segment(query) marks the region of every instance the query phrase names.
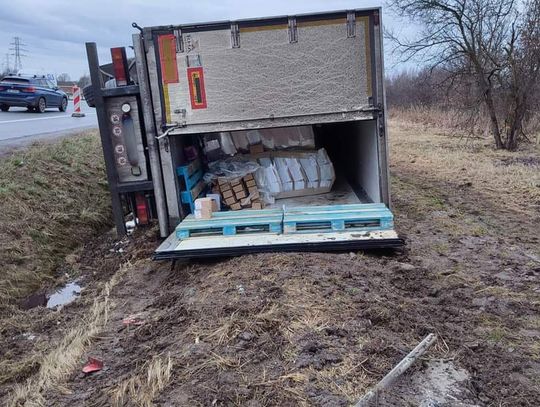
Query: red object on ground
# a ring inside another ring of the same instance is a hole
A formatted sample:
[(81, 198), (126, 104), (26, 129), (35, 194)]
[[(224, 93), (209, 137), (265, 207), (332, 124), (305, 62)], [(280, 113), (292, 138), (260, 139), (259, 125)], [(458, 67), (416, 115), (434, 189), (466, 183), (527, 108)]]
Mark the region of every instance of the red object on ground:
[(83, 367), (82, 371), (87, 374), (90, 373), (94, 372), (99, 371), (103, 368), (103, 362), (100, 360), (90, 357), (89, 356), (87, 364)]
[(137, 315), (131, 315), (123, 319), (122, 323), (127, 326), (132, 325), (134, 325), (139, 326), (144, 324), (144, 320), (142, 320), (142, 318)]

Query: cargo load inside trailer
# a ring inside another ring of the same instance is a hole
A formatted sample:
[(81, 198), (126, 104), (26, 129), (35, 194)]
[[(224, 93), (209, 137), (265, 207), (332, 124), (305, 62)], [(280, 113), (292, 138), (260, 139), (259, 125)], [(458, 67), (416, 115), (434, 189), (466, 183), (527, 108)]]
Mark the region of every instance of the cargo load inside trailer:
[[(172, 257), (187, 257), (194, 252), (198, 256), (268, 250), (298, 250), (300, 244), (303, 251), (311, 244), (320, 248), (319, 242), (331, 248), (348, 247), (347, 242), (365, 240), (366, 248), (373, 239), (387, 239), (389, 247), (396, 245), (398, 240), (393, 228), (393, 216), (382, 200), (380, 169), (376, 122), (372, 120), (252, 130), (187, 135), (171, 137), (170, 142), (172, 150), (177, 152), (175, 164), (182, 205), (182, 218), (174, 233), (156, 252), (156, 256), (170, 257), (172, 251), (177, 253)], [(216, 201), (212, 208), (211, 199)]]
[(154, 255), (159, 259), (231, 255), (253, 252), (293, 250), (351, 250), (369, 247), (395, 247), (404, 244), (394, 231), (388, 182), (387, 141), (383, 64), (381, 9), (374, 8), (226, 21), (147, 27), (133, 26), (140, 31), (132, 36), (137, 75), (134, 83), (123, 47), (111, 50), (117, 88), (105, 89), (94, 44), (87, 44), (94, 95), (103, 143), (115, 222), (118, 232), (126, 231), (122, 201), (130, 202), (136, 222), (142, 225), (157, 217), (161, 237), (166, 238)]

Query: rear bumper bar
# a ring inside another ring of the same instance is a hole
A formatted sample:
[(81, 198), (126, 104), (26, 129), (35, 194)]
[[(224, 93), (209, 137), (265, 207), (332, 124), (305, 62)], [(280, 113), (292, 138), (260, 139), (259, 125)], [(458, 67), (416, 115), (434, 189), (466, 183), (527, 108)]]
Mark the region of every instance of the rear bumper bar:
[(0, 104), (5, 105), (16, 107), (36, 107), (39, 101), (39, 97), (33, 96), (11, 97), (7, 96), (0, 96)]

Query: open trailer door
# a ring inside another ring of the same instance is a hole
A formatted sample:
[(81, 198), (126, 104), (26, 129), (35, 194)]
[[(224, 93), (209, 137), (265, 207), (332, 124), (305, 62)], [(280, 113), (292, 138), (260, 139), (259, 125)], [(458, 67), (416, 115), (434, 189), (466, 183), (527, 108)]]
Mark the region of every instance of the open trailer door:
[(196, 221), (190, 214), (159, 247), (154, 254), (155, 260), (232, 256), (251, 253), (294, 251), (345, 251), (376, 248), (395, 248), (403, 246), (403, 242), (394, 230), (393, 216), (390, 210), (383, 204), (349, 204), (347, 205), (313, 206), (263, 210), (246, 210), (234, 212), (217, 212), (215, 217), (204, 222)]

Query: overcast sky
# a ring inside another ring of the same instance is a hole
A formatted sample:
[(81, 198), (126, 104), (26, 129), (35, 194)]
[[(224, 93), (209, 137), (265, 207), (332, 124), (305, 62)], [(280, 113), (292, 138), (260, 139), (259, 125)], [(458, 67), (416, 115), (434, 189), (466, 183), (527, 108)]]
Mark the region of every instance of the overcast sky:
[[(47, 0), (39, 2), (32, 0), (0, 0), (0, 59), (2, 68), (14, 36), (20, 36), (26, 45), (27, 55), (22, 61), (24, 70), (35, 70), (58, 74), (66, 72), (75, 80), (88, 71), (84, 43), (88, 41), (96, 42), (100, 48), (100, 61), (105, 63), (110, 61), (109, 48), (115, 46), (126, 46), (131, 44), (131, 35), (134, 31), (130, 24), (135, 21), (141, 26), (176, 24), (255, 17), (368, 7), (381, 5), (383, 1), (371, 0), (363, 1), (333, 0), (268, 0), (264, 1), (246, 0), (199, 0), (189, 1), (167, 0)], [(397, 26), (396, 19), (385, 15), (385, 25)], [(388, 61), (387, 66), (394, 65), (394, 61)], [(10, 56), (11, 66), (15, 60)]]

